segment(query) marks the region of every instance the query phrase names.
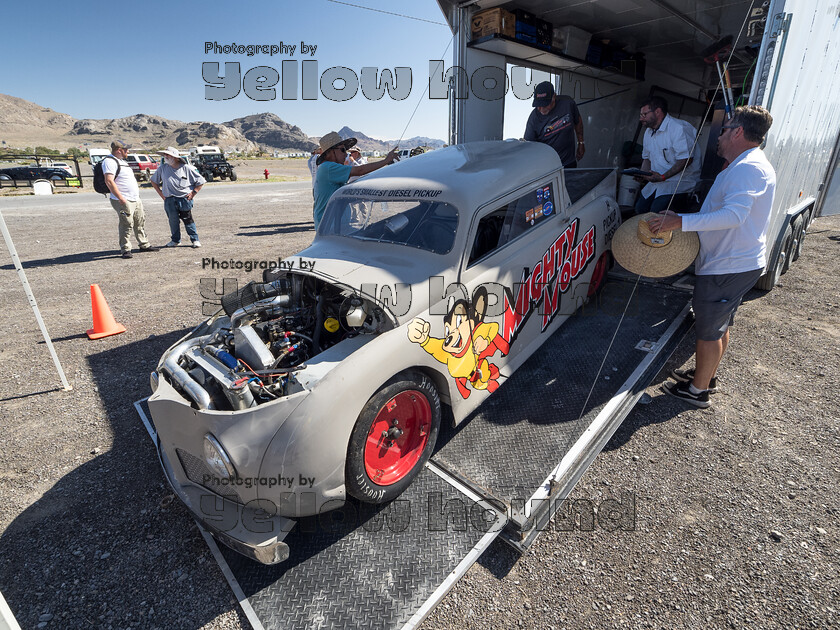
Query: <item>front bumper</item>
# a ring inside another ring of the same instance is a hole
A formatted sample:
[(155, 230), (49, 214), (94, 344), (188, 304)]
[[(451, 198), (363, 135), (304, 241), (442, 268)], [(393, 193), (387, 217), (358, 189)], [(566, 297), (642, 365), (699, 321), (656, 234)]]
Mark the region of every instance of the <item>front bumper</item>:
[(271, 514), (260, 508), (258, 502), (253, 501), (245, 506), (217, 495), (202, 487), (191, 484), (182, 484), (178, 482), (172, 465), (157, 438), (155, 444), (161, 466), (169, 484), (174, 492), (190, 511), (195, 519), (218, 540), (235, 551), (262, 564), (276, 564), (289, 558), (289, 546), (283, 541), (294, 526), (296, 522), (281, 516)]

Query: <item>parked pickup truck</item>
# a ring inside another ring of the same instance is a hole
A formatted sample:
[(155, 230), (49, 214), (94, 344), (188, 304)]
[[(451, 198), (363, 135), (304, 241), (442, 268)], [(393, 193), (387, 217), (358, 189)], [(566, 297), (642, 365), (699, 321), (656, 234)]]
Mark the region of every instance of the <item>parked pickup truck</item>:
[[(542, 143), (507, 141), (471, 143), (440, 149), (382, 169), (340, 189), (331, 197), (311, 247), (297, 254), (309, 267), (267, 272), (263, 280), (222, 298), (223, 310), (169, 348), (151, 376), (152, 396), (148, 400), (164, 471), (175, 492), (214, 535), (240, 553), (269, 565), (287, 559), (290, 550), (283, 538), (297, 519), (340, 507), (348, 495), (365, 502), (384, 503), (397, 497), (418, 475), (433, 451), (441, 419), (441, 403), (450, 405), (455, 424), (465, 421), (605, 280), (610, 261), (611, 235), (620, 222), (614, 169), (563, 169), (555, 150)], [(208, 504), (251, 523), (258, 505), (262, 528), (221, 528), (205, 510)], [(278, 477), (278, 471), (292, 479), (313, 479), (308, 485), (264, 486), (252, 480)]]
[(158, 163), (146, 154), (127, 154), (126, 161), (128, 162), (138, 181), (150, 181), (151, 175), (158, 167)]

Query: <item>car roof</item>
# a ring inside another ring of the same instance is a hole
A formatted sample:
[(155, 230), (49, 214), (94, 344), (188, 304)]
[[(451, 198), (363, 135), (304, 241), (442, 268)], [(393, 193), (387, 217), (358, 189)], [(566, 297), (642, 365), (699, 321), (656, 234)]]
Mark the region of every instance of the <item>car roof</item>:
[[(501, 141), (488, 141), (460, 144), (421, 154), (378, 170), (340, 189), (336, 194), (365, 196), (365, 188), (372, 191), (395, 190), (409, 191), (399, 199), (432, 199), (453, 204), (462, 212), (472, 210), (533, 180), (560, 169), (562, 164), (556, 152), (546, 144), (514, 140)], [(388, 197), (374, 195), (372, 197), (388, 201)]]

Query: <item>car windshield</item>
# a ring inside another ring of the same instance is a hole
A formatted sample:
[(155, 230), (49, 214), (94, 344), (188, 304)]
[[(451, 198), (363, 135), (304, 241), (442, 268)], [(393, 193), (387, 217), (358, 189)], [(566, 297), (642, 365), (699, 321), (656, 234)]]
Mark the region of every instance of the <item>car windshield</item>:
[(214, 154), (212, 155), (203, 155), (201, 159), (205, 162), (224, 162), (224, 157), (219, 154)]
[(318, 234), (341, 236), (363, 240), (392, 243), (422, 249), (439, 254), (445, 254), (452, 250), (458, 225), (458, 210), (447, 203), (427, 201), (388, 201), (338, 196), (330, 200), (318, 230)]

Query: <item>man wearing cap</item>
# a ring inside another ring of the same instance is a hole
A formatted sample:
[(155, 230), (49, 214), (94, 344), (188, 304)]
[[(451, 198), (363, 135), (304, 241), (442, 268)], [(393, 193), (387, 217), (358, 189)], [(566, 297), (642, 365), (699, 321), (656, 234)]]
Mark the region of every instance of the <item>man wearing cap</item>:
[(201, 247), (195, 223), (191, 211), (193, 207), (193, 200), (206, 181), (195, 168), (182, 159), (178, 150), (174, 147), (169, 147), (163, 151), (158, 152), (163, 156), (163, 162), (150, 179), (152, 184), (158, 194), (164, 201), (164, 207), (169, 223), (171, 234), (171, 240), (165, 247), (174, 247), (179, 245), (181, 240), (180, 221), (183, 221), (187, 233), (191, 240), (192, 247), (197, 248)]
[(139, 188), (133, 172), (129, 164), (125, 161), (130, 147), (126, 142), (116, 140), (111, 143), (111, 155), (102, 160), (102, 169), (106, 185), (111, 192), (109, 197), (111, 205), (118, 214), (119, 220), (119, 240), (122, 258), (132, 258), (130, 235), (133, 230), (141, 252), (158, 251), (159, 248), (151, 246), (145, 234), (145, 217), (143, 205), (139, 195)]
[[(357, 146), (348, 149), (348, 155), (345, 164), (352, 166), (360, 166), (369, 163), (366, 157), (362, 156), (361, 152)], [(359, 176), (353, 176), (348, 179), (348, 183), (351, 183), (356, 180)]]
[(723, 124), (716, 153), (729, 162), (729, 166), (718, 175), (698, 214), (662, 214), (647, 223), (653, 231), (660, 232), (678, 229), (698, 232), (700, 248), (695, 264), (696, 279), (692, 303), (695, 314), (696, 346), (696, 367), (692, 370), (676, 370), (671, 374), (677, 383), (664, 385), (666, 393), (699, 407), (709, 407), (709, 394), (715, 392), (717, 387), (716, 371), (729, 343), (729, 329), (743, 297), (759, 279), (766, 264), (766, 241), (776, 182), (775, 172), (760, 147), (772, 123), (772, 117), (766, 109), (756, 106), (737, 107), (732, 118)]
[(538, 84), (535, 90), (532, 104), (534, 108), (527, 121), (524, 136), (525, 141), (535, 141), (547, 144), (555, 150), (560, 158), (564, 168), (575, 168), (579, 160), (583, 158), (585, 151), (583, 123), (576, 104), (572, 98), (564, 95), (556, 95), (552, 83), (545, 81)]
[(697, 131), (690, 123), (674, 118), (668, 114), (668, 105), (665, 99), (653, 96), (640, 107), (640, 121), (645, 130), (643, 141), (643, 159), (641, 170), (652, 173), (638, 178), (648, 182), (641, 191), (635, 206), (636, 214), (665, 211), (668, 207), (683, 208), (689, 204), (689, 194), (699, 182), (700, 173), (699, 147), (695, 141)]
[(360, 177), (392, 163), (397, 159), (398, 146), (391, 150), (383, 160), (358, 166), (345, 165), (347, 150), (355, 145), (357, 141), (355, 138), (342, 139), (337, 132), (330, 132), (320, 139), (321, 153), (316, 162), (318, 167), (315, 179), (315, 200), (313, 210), (314, 221), (316, 230), (323, 216), (327, 203), (334, 192), (347, 183), (349, 177)]

